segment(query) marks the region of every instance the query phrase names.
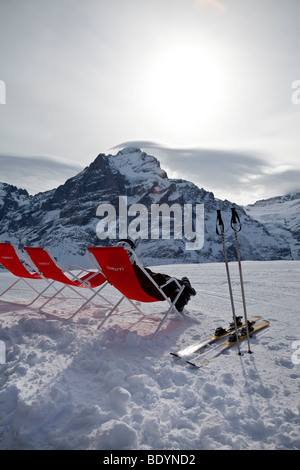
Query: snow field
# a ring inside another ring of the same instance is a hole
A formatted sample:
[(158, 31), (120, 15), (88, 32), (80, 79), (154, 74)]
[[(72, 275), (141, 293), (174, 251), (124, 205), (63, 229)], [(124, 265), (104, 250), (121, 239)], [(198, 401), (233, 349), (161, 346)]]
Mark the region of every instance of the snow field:
[[(0, 365), (0, 449), (89, 449), (122, 450), (129, 449), (164, 450), (239, 449), (300, 449), (300, 364), (293, 360), (293, 342), (300, 340), (299, 319), (299, 288), (300, 266), (299, 261), (274, 261), (270, 262), (242, 262), (248, 317), (259, 314), (271, 322), (270, 327), (251, 338), (252, 355), (247, 354), (247, 342), (240, 343), (244, 356), (238, 357), (236, 347), (231, 348), (202, 368), (196, 369), (171, 356), (170, 352), (204, 338), (218, 326), (227, 326), (232, 317), (228, 287), (224, 264), (178, 265), (158, 267), (153, 269), (181, 277), (187, 274), (198, 294), (188, 304), (189, 313), (181, 316), (175, 314), (153, 341), (150, 337), (158, 323), (149, 316), (139, 322), (137, 317), (128, 311), (121, 317), (117, 316), (101, 330), (97, 332), (97, 326), (106, 309), (89, 308), (73, 323), (42, 317), (36, 309), (0, 302), (0, 340), (5, 344), (6, 362)], [(237, 263), (229, 263), (237, 315), (243, 315)], [(0, 291), (14, 279), (9, 273), (0, 272)], [(162, 311), (163, 304), (140, 306), (145, 311)], [(119, 294), (111, 289), (108, 294), (117, 301)]]

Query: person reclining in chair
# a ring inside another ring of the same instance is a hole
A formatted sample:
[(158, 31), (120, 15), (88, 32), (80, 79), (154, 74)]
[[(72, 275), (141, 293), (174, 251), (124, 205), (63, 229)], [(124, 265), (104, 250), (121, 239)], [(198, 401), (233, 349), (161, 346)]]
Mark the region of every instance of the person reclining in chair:
[[(164, 300), (164, 298), (158, 291), (155, 286), (141, 268), (134, 250), (136, 248), (134, 243), (128, 239), (121, 239), (117, 244), (117, 246), (122, 246), (127, 252), (132, 265), (139, 282), (146, 293), (159, 300)], [(176, 279), (181, 286), (185, 286), (179, 298), (176, 302), (175, 306), (178, 311), (181, 312), (190, 299), (190, 297), (196, 295), (196, 291), (192, 287), (188, 278), (184, 277), (181, 279)], [(162, 286), (174, 277), (165, 274), (152, 272), (149, 268), (143, 267), (143, 268), (157, 284), (157, 285)], [(177, 283), (173, 280), (166, 285), (163, 289), (164, 292), (170, 299), (173, 302), (177, 295), (179, 290)]]

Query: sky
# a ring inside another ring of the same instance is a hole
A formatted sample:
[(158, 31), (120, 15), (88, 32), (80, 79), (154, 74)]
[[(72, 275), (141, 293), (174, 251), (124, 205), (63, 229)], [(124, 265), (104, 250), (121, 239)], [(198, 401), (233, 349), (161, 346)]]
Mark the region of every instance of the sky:
[(136, 146), (159, 159), (168, 176), (186, 179), (218, 196), (243, 205), (300, 189), (299, 129), (300, 124), (300, 0), (149, 0), (0, 0), (0, 180), (26, 189), (32, 193), (56, 187), (91, 163), (99, 153), (113, 153), (125, 146)]

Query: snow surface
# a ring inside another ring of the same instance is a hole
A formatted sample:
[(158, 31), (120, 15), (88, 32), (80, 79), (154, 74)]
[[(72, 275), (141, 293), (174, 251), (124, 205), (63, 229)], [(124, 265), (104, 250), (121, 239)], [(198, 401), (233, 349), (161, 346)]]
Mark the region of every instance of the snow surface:
[[(273, 261), (269, 262), (243, 262), (243, 270), (248, 316), (259, 315), (271, 321), (271, 326), (251, 339), (252, 355), (248, 355), (246, 341), (242, 343), (243, 357), (238, 356), (235, 346), (199, 370), (171, 356), (169, 352), (204, 338), (218, 326), (228, 324), (232, 317), (228, 287), (224, 264), (174, 265), (154, 268), (181, 277), (187, 274), (198, 293), (188, 305), (189, 314), (172, 316), (155, 339), (150, 340), (164, 303), (142, 305), (143, 310), (156, 313), (145, 318), (139, 317), (129, 311), (116, 317), (101, 330), (96, 329), (106, 310), (105, 306), (86, 309), (73, 323), (42, 316), (37, 308), (17, 306), (18, 296), (25, 296), (24, 290), (10, 296), (15, 303), (0, 302), (0, 345), (5, 346), (5, 358), (0, 365), (0, 449), (88, 449), (123, 450), (127, 449), (170, 450), (225, 449), (300, 449), (300, 345), (295, 349), (300, 339), (299, 322), (299, 291), (300, 261)], [(230, 268), (237, 315), (242, 313), (242, 306), (237, 263), (230, 263)], [(2, 270), (0, 274), (0, 292), (16, 278)], [(111, 288), (106, 288), (107, 296), (116, 301), (120, 295)], [(55, 304), (51, 311), (57, 315), (62, 305)], [(68, 310), (73, 301), (67, 303)]]

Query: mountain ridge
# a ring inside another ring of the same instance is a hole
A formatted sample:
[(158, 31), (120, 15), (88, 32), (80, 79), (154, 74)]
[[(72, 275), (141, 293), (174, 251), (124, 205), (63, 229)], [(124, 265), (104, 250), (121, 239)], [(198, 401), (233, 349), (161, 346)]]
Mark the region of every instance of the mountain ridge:
[(79, 264), (78, 258), (85, 264), (89, 264), (86, 255), (86, 247), (91, 246), (114, 244), (117, 240), (99, 239), (96, 230), (99, 219), (97, 212), (98, 205), (109, 204), (117, 209), (120, 195), (125, 197), (129, 207), (136, 204), (147, 209), (150, 218), (152, 204), (175, 206), (183, 209), (192, 206), (192, 228), (196, 231), (195, 209), (197, 205), (204, 205), (204, 244), (200, 250), (185, 250), (185, 238), (177, 239), (171, 238), (174, 233), (175, 215), (170, 211), (170, 239), (136, 238), (137, 253), (146, 264), (209, 262), (223, 261), (222, 243), (215, 231), (217, 209), (221, 209), (226, 227), (225, 235), (228, 246), (228, 256), (230, 260), (236, 259), (234, 237), (233, 232), (230, 228), (231, 207), (235, 206), (240, 216), (243, 228), (239, 235), (242, 258), (251, 260), (292, 259), (290, 245), (283, 238), (270, 233), (263, 224), (249, 215), (242, 206), (215, 198), (213, 193), (197, 186), (193, 183), (185, 180), (168, 178), (166, 171), (162, 169), (158, 159), (136, 148), (129, 147), (119, 151), (116, 155), (99, 154), (91, 164), (56, 188), (30, 196), (27, 191), (5, 183), (0, 183), (0, 242), (12, 242), (20, 247), (28, 245), (48, 248), (63, 264)]
[(294, 259), (300, 259), (300, 191), (295, 191), (281, 196), (277, 196), (264, 200), (260, 200), (253, 204), (250, 204), (244, 207), (247, 214), (264, 225), (269, 232), (276, 237), (287, 241), (290, 247), (293, 260)]

